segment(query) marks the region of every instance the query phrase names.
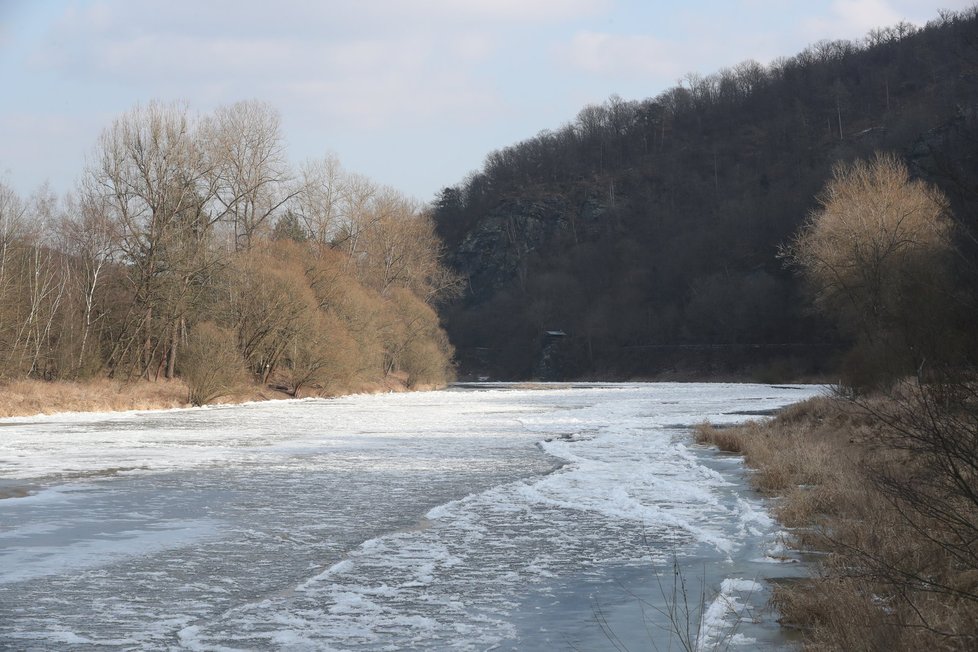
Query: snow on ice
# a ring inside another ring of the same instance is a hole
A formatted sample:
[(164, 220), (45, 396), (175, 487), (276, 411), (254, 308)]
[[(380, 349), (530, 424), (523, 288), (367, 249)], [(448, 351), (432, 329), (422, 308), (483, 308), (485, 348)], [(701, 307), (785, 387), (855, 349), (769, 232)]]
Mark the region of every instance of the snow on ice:
[[(699, 422), (733, 423), (818, 393), (821, 388), (728, 384), (590, 384), (531, 388), (491, 384), (445, 391), (153, 412), (59, 415), (0, 420), (0, 487), (27, 488), (32, 496), (0, 500), (0, 645), (94, 648), (195, 649), (546, 649), (569, 642), (584, 646), (609, 641), (593, 616), (599, 610), (619, 638), (648, 636), (636, 603), (663, 598), (655, 580), (675, 561), (710, 585), (716, 596), (701, 615), (702, 640), (718, 640), (766, 590), (749, 575), (776, 544), (777, 526), (746, 488), (739, 460), (692, 446), (687, 427)], [(748, 648), (770, 633), (740, 630), (726, 640)]]

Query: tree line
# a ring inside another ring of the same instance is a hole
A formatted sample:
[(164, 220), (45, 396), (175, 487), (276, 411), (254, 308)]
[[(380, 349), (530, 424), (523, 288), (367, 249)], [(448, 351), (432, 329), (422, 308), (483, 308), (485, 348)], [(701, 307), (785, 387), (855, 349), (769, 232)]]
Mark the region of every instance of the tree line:
[(332, 155), (294, 167), (286, 157), (278, 113), (266, 103), (248, 101), (222, 107), (200, 116), (184, 105), (155, 102), (131, 109), (103, 131), (75, 188), (61, 199), (44, 186), (26, 199), (0, 182), (0, 378), (84, 379), (96, 376), (157, 380), (182, 375), (203, 385), (194, 402), (209, 401), (235, 381), (249, 379), (278, 385), (294, 394), (305, 388), (329, 391), (400, 374), (410, 383), (440, 383), (450, 376), (452, 351), (433, 307), (456, 291), (457, 279), (442, 263), (442, 246), (429, 213), (414, 200), (344, 169)]
[[(674, 371), (703, 375), (748, 372), (771, 378), (821, 372), (843, 363), (853, 333), (812, 309), (803, 282), (777, 253), (818, 206), (816, 197), (837, 164), (872, 159), (877, 152), (893, 152), (907, 163), (910, 175), (933, 184), (946, 194), (958, 253), (949, 265), (959, 298), (975, 295), (974, 265), (978, 207), (978, 175), (970, 158), (978, 138), (978, 29), (978, 10), (944, 12), (922, 29), (905, 23), (873, 31), (862, 41), (823, 41), (765, 66), (749, 61), (710, 75), (691, 74), (657, 97), (630, 102), (613, 95), (605, 104), (585, 107), (573, 122), (490, 154), (482, 169), (441, 193), (435, 203), (435, 220), (450, 252), (452, 266), (468, 281), (463, 297), (443, 311), (463, 369), (503, 376), (530, 376), (541, 348), (542, 331), (564, 330), (563, 367), (566, 376), (641, 376)], [(491, 247), (501, 252), (492, 256), (475, 255)]]

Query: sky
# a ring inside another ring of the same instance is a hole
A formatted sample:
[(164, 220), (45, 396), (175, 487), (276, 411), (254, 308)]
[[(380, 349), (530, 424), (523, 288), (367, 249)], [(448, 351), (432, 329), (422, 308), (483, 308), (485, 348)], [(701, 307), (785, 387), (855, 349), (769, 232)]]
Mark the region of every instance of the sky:
[(138, 103), (183, 101), (201, 114), (240, 100), (262, 100), (279, 110), (289, 158), (296, 163), (333, 154), (349, 169), (426, 202), (480, 167), (488, 153), (570, 122), (585, 105), (606, 101), (613, 93), (629, 101), (653, 97), (676, 84), (687, 73), (708, 74), (751, 58), (765, 64), (780, 56), (791, 56), (820, 39), (860, 39), (872, 28), (906, 21), (921, 25), (937, 17), (939, 9), (963, 10), (976, 0), (463, 0), (13, 0), (0, 0), (0, 180), (26, 196), (46, 181), (56, 193), (69, 191), (80, 177), (102, 131)]

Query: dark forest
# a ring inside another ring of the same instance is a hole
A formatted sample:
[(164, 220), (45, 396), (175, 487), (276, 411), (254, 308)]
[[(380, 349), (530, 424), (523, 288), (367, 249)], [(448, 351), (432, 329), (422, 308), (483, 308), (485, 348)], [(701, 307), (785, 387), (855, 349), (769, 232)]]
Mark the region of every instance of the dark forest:
[(583, 108), (574, 122), (489, 154), (482, 169), (439, 193), (433, 215), (454, 269), (468, 279), (465, 294), (442, 311), (464, 377), (519, 378), (592, 378), (743, 377), (774, 381), (832, 376), (856, 365), (852, 334), (812, 310), (812, 297), (800, 274), (779, 254), (818, 204), (816, 198), (837, 166), (885, 153), (904, 161), (912, 177), (938, 187), (948, 199), (947, 211), (955, 222), (952, 303), (934, 336), (964, 341), (948, 355), (974, 357), (973, 347), (961, 333), (975, 332), (978, 243), (978, 11), (946, 12), (922, 29), (906, 24), (874, 30), (862, 41), (823, 41), (765, 67), (750, 60), (705, 76), (690, 73), (674, 87), (653, 98), (630, 102), (613, 95), (605, 104)]

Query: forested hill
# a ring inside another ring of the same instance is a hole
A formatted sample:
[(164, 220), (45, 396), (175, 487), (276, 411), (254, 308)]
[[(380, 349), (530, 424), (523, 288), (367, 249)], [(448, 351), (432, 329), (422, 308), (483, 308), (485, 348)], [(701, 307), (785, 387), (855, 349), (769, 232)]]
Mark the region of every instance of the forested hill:
[(674, 371), (696, 375), (751, 372), (774, 378), (814, 371), (844, 345), (843, 337), (812, 315), (800, 281), (777, 256), (778, 246), (789, 240), (812, 209), (835, 164), (890, 151), (907, 160), (912, 173), (939, 186), (949, 196), (955, 218), (974, 234), (978, 212), (978, 10), (945, 14), (921, 29), (907, 24), (873, 30), (862, 42), (824, 41), (765, 67), (751, 60), (707, 76), (689, 75), (677, 86), (651, 99), (627, 102), (613, 95), (604, 105), (584, 107), (574, 122), (488, 155), (483, 169), (439, 194), (433, 210), (452, 265), (468, 279), (467, 292), (442, 313), (464, 373), (509, 378), (555, 375), (561, 377), (640, 377)]

